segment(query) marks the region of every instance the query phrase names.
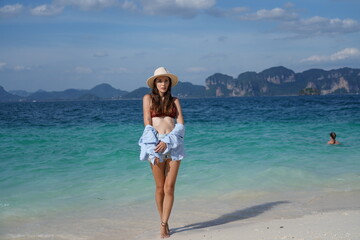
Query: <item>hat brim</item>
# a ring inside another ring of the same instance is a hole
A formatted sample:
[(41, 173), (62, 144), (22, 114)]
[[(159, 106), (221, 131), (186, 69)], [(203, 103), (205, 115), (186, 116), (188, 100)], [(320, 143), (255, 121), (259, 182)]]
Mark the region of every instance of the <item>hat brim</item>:
[(154, 86), (154, 80), (159, 77), (162, 76), (166, 76), (170, 78), (171, 80), (171, 87), (173, 87), (178, 84), (178, 77), (176, 75), (169, 73), (165, 74), (161, 74), (153, 76), (147, 79), (147, 85), (151, 88), (155, 87)]

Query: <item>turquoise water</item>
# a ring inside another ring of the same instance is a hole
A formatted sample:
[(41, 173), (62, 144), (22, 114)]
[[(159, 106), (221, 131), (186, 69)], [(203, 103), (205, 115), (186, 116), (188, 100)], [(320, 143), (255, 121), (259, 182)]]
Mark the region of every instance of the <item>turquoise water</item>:
[[(176, 189), (177, 199), (190, 199), (229, 193), (234, 191), (243, 192), (267, 191), (272, 192), (291, 191), (360, 190), (360, 95), (347, 96), (267, 97), (192, 99), (181, 99), (185, 119), (186, 131), (186, 149), (187, 157), (182, 161)], [(135, 203), (152, 202), (154, 186), (149, 164), (139, 161), (139, 149), (137, 142), (143, 130), (141, 100), (136, 100), (128, 101), (16, 103), (0, 103), (0, 221), (8, 222), (18, 218), (38, 217), (61, 213), (86, 212), (92, 209), (112, 206), (125, 208)], [(331, 130), (336, 132), (341, 145), (331, 146), (326, 144)]]

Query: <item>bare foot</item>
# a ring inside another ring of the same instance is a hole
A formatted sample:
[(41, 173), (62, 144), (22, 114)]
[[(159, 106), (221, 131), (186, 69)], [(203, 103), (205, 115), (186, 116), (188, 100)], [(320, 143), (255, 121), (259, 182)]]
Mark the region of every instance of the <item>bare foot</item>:
[(171, 231), (170, 231), (168, 223), (166, 223), (167, 229), (168, 234), (171, 235)]
[(163, 222), (161, 222), (161, 226), (160, 231), (161, 238), (168, 238), (170, 237), (170, 233), (169, 228), (167, 223)]

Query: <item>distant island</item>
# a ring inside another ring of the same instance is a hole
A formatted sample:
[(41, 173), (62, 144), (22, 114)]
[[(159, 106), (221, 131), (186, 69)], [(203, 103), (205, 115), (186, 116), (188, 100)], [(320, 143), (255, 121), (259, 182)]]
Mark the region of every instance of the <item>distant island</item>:
[[(197, 85), (187, 82), (181, 82), (171, 90), (173, 95), (182, 98), (209, 97), (231, 97), (254, 96), (287, 96), (310, 95), (347, 94), (359, 94), (360, 90), (360, 69), (347, 68), (343, 68), (326, 71), (321, 69), (312, 69), (299, 73), (281, 66), (270, 68), (258, 73), (254, 72), (246, 72), (242, 73), (236, 78), (220, 73), (216, 73), (205, 79), (205, 86)], [(32, 94), (22, 90), (8, 92), (0, 85), (0, 102), (22, 102), (45, 101), (67, 101), (74, 100), (78, 101), (101, 100), (140, 99), (146, 94), (150, 92), (150, 88), (142, 87), (130, 92), (113, 88), (110, 84), (103, 83), (89, 90), (68, 89), (64, 91), (55, 91), (49, 92), (40, 90)]]

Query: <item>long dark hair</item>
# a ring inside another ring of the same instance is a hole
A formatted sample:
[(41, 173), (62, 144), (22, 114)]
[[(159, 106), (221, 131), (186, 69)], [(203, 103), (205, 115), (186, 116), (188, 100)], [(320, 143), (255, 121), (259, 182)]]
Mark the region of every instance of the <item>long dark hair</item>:
[(334, 145), (336, 142), (336, 133), (335, 132), (331, 132), (330, 135), (330, 136), (333, 140)]
[(163, 96), (163, 99), (160, 95), (158, 90), (156, 86), (156, 78), (154, 81), (154, 88), (153, 86), (151, 95), (152, 99), (151, 110), (155, 112), (157, 114), (164, 114), (166, 115), (171, 114), (172, 111), (174, 106), (174, 99), (171, 94), (171, 79), (169, 76), (169, 86), (167, 90)]

